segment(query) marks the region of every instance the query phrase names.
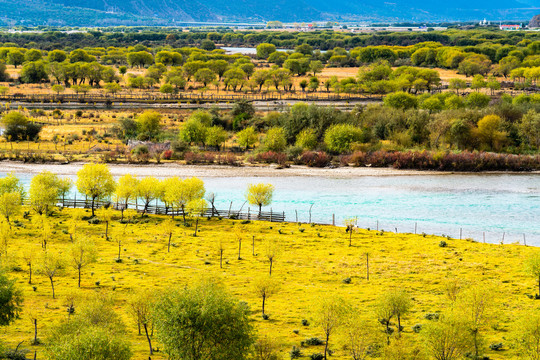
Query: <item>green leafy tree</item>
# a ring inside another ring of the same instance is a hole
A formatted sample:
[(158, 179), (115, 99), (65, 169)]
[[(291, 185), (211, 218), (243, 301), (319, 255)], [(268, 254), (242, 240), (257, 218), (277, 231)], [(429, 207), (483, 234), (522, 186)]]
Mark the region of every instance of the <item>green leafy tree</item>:
[(285, 130), (281, 127), (273, 127), (268, 130), (263, 142), (264, 146), (267, 150), (272, 151), (279, 152), (284, 150), (287, 145), (287, 141), (285, 135)]
[(43, 171), (33, 177), (30, 184), (29, 195), (30, 204), (35, 212), (39, 214), (47, 214), (50, 208), (56, 205), (60, 194), (60, 180), (57, 175), (47, 171)]
[(0, 271), (0, 326), (6, 326), (12, 323), (19, 318), (19, 315), (22, 310), (23, 299), (22, 292), (17, 287), (15, 281), (10, 279), (3, 271)]
[(137, 123), (137, 131), (139, 135), (149, 139), (155, 138), (160, 133), (162, 124), (161, 123), (161, 114), (155, 111), (147, 110), (137, 117), (136, 121)]
[(272, 53), (276, 52), (276, 46), (272, 44), (266, 43), (261, 43), (256, 47), (257, 57), (260, 59), (267, 59)]
[(239, 145), (244, 147), (246, 151), (257, 143), (258, 139), (258, 136), (256, 132), (254, 127), (250, 126), (240, 131), (236, 134), (237, 137), (237, 141)]
[(248, 309), (228, 293), (223, 286), (207, 279), (192, 286), (168, 291), (157, 300), (153, 313), (156, 325), (158, 339), (163, 344), (165, 352), (174, 359), (223, 360), (243, 360), (248, 358), (250, 348), (254, 342), (253, 331), (249, 319)]
[(335, 153), (345, 153), (351, 151), (351, 145), (356, 142), (360, 142), (362, 139), (362, 130), (352, 125), (348, 124), (336, 124), (329, 127), (325, 133), (324, 138), (324, 142), (328, 149), (329, 150)]
[(384, 97), (384, 105), (397, 109), (407, 110), (408, 109), (415, 108), (418, 106), (418, 102), (417, 98), (413, 95), (405, 92), (395, 92), (388, 95)]

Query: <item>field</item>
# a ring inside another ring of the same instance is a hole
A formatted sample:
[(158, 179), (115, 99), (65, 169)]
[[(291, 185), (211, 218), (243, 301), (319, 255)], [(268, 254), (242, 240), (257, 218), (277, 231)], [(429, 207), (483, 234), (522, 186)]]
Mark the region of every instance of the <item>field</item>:
[[(42, 275), (33, 274), (32, 285), (28, 284), (28, 267), (23, 259), (24, 252), (33, 251), (35, 270), (42, 252), (40, 234), (31, 219), (19, 217), (2, 260), (24, 293), (24, 309), (20, 320), (2, 330), (0, 338), (13, 348), (22, 341), (22, 347), (38, 352), (37, 359), (44, 359), (45, 345), (29, 346), (34, 334), (30, 314), (38, 318), (38, 337), (46, 341), (48, 331), (55, 322), (68, 319), (68, 299), (75, 298), (75, 315), (82, 298), (97, 292), (111, 294), (115, 300), (116, 311), (122, 314), (136, 359), (148, 359), (148, 347), (145, 337), (137, 335), (136, 323), (129, 315), (126, 304), (131, 292), (145, 288), (161, 292), (191, 284), (198, 277), (208, 276), (220, 278), (233, 295), (249, 304), (254, 325), (259, 335), (267, 335), (278, 342), (284, 359), (289, 357), (288, 352), (307, 338), (325, 336), (314, 322), (316, 305), (322, 297), (341, 297), (354, 306), (360, 314), (382, 330), (374, 313), (375, 303), (379, 297), (394, 289), (404, 289), (413, 300), (412, 312), (402, 322), (404, 329), (403, 341), (410, 347), (421, 342), (420, 335), (412, 331), (414, 324), (426, 324), (425, 314), (443, 312), (448, 304), (444, 289), (449, 281), (458, 280), (462, 285), (481, 284), (493, 305), (490, 320), (482, 331), (485, 336), (485, 350), (490, 359), (508, 359), (514, 355), (509, 342), (514, 320), (523, 312), (538, 308), (537, 302), (528, 298), (536, 289), (536, 280), (525, 273), (523, 262), (538, 249), (516, 244), (495, 245), (432, 236), (359, 230), (352, 235), (352, 247), (344, 227), (289, 223), (242, 222), (230, 220), (201, 219), (197, 236), (193, 236), (194, 226), (184, 227), (180, 218), (172, 239), (171, 252), (167, 253), (167, 237), (160, 223), (165, 219), (161, 216), (137, 217), (136, 223), (124, 225), (115, 220), (110, 225), (110, 240), (105, 240), (105, 223), (92, 225), (82, 220), (77, 223), (77, 237), (88, 237), (94, 241), (98, 251), (98, 262), (83, 268), (82, 287), (77, 290), (77, 271), (70, 265), (67, 250), (70, 244), (68, 225), (73, 209), (57, 210), (50, 218), (51, 234), (48, 244), (49, 251), (58, 252), (65, 261), (65, 268), (55, 280), (56, 297), (53, 301), (49, 279)], [(252, 290), (255, 279), (268, 273), (269, 262), (265, 252), (270, 241), (277, 249), (271, 276), (280, 283), (280, 291), (267, 300), (266, 309), (270, 319), (261, 318), (261, 301)], [(351, 358), (344, 348), (345, 340), (339, 335), (332, 337), (330, 347), (335, 352), (332, 358), (337, 360)], [(309, 346), (301, 349), (305, 356), (322, 351), (322, 346)], [(501, 351), (490, 351), (488, 345), (501, 342), (505, 345)], [(224, 249), (223, 266), (221, 270), (218, 250), (220, 242)], [(121, 262), (115, 262), (119, 249), (117, 239), (121, 239)], [(366, 278), (366, 253), (369, 254), (369, 282)], [(162, 351), (155, 353), (152, 359), (166, 359)], [(162, 350), (161, 345), (153, 338), (154, 348)], [(302, 326), (302, 319), (309, 320), (309, 326)], [(441, 241), (445, 241), (448, 246), (440, 247)], [(238, 245), (240, 239), (241, 243), (240, 260)]]

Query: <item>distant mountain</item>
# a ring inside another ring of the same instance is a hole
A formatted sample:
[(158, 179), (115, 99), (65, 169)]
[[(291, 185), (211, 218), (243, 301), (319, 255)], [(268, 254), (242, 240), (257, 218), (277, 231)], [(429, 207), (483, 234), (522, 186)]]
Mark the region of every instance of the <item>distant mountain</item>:
[(408, 21), (466, 21), (483, 19), (496, 20), (522, 20), (531, 18), (540, 11), (538, 0), (456, 0), (452, 1), (398, 0), (377, 1), (369, 0), (342, 0), (338, 1), (322, 0), (151, 0), (28, 0), (23, 3), (17, 0), (0, 0), (0, 21), (8, 24), (53, 25), (114, 25), (118, 24), (135, 25), (172, 25), (180, 22), (201, 21), (219, 22), (224, 21), (257, 21), (280, 20), (285, 22), (323, 20)]

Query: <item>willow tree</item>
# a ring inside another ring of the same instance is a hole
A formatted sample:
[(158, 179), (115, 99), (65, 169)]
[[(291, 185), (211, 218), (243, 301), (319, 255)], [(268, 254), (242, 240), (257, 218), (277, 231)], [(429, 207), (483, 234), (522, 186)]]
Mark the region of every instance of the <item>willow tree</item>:
[(144, 215), (147, 211), (149, 206), (152, 201), (161, 197), (162, 188), (158, 179), (153, 177), (145, 177), (139, 181), (137, 185), (136, 192), (137, 197), (143, 201), (144, 207), (142, 215)]
[(247, 190), (245, 194), (245, 198), (248, 203), (252, 205), (258, 206), (259, 210), (259, 217), (262, 211), (262, 206), (267, 206), (271, 204), (274, 190), (274, 186), (270, 184), (258, 183), (260, 184), (248, 184)]
[(48, 171), (43, 171), (32, 178), (29, 191), (29, 198), (31, 206), (36, 213), (40, 214), (47, 214), (50, 208), (56, 205), (56, 203), (60, 194), (60, 180), (58, 176)]
[(186, 221), (186, 208), (187, 204), (195, 200), (203, 199), (205, 192), (204, 182), (198, 178), (194, 177), (182, 180), (176, 177), (169, 179), (167, 183), (168, 186), (164, 189), (164, 193), (163, 198), (167, 200), (165, 201), (174, 208), (182, 210), (184, 225)]
[(96, 254), (97, 254), (95, 246), (93, 242), (86, 238), (81, 238), (71, 245), (69, 250), (69, 254), (71, 265), (77, 270), (78, 274), (78, 287), (81, 288), (81, 277), (82, 269), (88, 265), (92, 263), (96, 262)]
[(115, 203), (123, 205), (120, 207), (121, 213), (121, 218), (123, 221), (124, 212), (128, 207), (129, 201), (137, 197), (137, 189), (139, 181), (136, 177), (129, 174), (126, 174), (118, 179), (118, 184), (115, 191), (114, 195)]
[(91, 206), (92, 212), (92, 216), (95, 216), (95, 201), (105, 198), (113, 194), (116, 185), (111, 173), (107, 165), (90, 163), (83, 166), (77, 173), (77, 188), (79, 192), (91, 198), (92, 200)]

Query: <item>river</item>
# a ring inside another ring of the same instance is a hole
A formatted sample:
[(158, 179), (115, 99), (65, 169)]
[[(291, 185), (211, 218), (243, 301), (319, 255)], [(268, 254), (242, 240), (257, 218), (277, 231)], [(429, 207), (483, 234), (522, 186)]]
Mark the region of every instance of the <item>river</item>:
[[(459, 238), (461, 228), (463, 238), (471, 238), (492, 243), (500, 243), (504, 236), (504, 243), (523, 242), (524, 233), (527, 244), (540, 246), (540, 174), (449, 174), (443, 175), (426, 173), (403, 176), (379, 176), (335, 177), (327, 173), (323, 176), (228, 176), (218, 170), (210, 175), (202, 175), (207, 191), (216, 193), (216, 208), (228, 209), (231, 203), (233, 209), (239, 209), (244, 202), (244, 194), (247, 184), (260, 182), (271, 183), (276, 187), (271, 207), (273, 211), (284, 211), (288, 221), (295, 221), (297, 212), (299, 221), (308, 222), (310, 206), (312, 222), (331, 223), (334, 213), (336, 225), (342, 225), (345, 218), (357, 217), (358, 226), (363, 228), (380, 229), (387, 231), (414, 232), (416, 225), (417, 233), (438, 234)], [(18, 171), (17, 175), (27, 187), (33, 174)], [(165, 176), (157, 171), (155, 176)]]

